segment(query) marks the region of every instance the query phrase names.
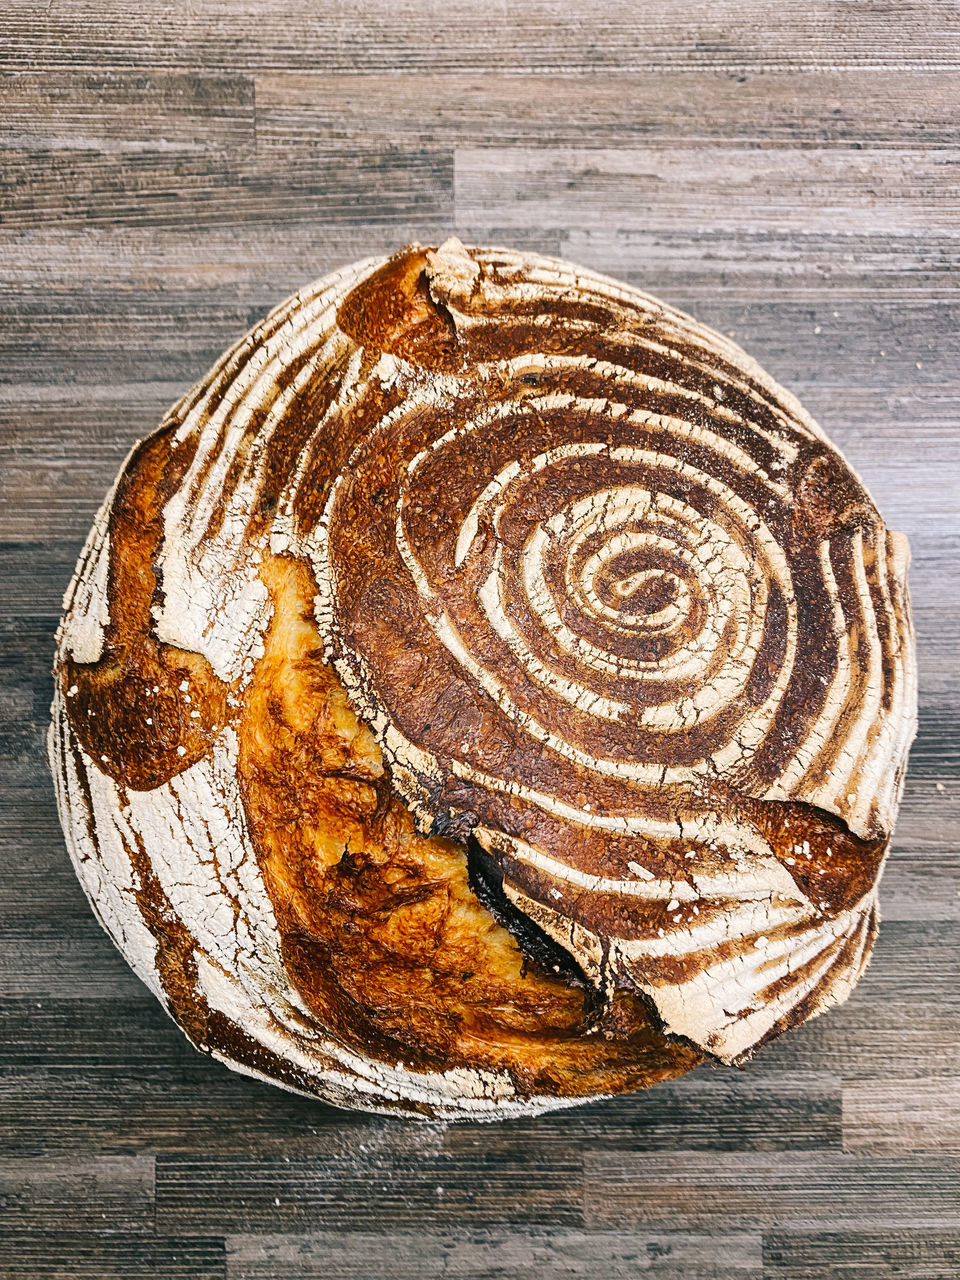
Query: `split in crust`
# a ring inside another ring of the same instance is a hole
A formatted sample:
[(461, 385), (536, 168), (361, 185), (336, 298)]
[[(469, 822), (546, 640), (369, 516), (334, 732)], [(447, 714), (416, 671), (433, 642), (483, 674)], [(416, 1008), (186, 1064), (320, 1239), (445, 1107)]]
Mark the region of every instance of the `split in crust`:
[(237, 344), (129, 457), (99, 515), (64, 603), (50, 744), (61, 817), (76, 870), (106, 930), (195, 1044), (235, 1068), (347, 1107), (452, 1118), (517, 1116), (651, 1085), (712, 1058), (738, 1063), (764, 1041), (845, 998), (865, 967), (877, 927), (876, 891), (915, 727), (916, 669), (906, 581), (907, 540), (886, 530), (865, 488), (804, 409), (731, 342), (640, 292), (565, 262), (499, 249), (467, 249), (455, 239), (349, 267), (298, 293)]

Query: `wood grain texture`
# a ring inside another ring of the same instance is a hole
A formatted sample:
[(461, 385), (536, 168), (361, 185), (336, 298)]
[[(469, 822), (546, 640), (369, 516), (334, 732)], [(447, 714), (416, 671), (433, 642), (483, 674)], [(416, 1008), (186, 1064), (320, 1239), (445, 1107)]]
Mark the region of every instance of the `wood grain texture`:
[[(547, 1276), (786, 1280), (949, 1280), (960, 1269), (960, 854), (960, 678), (956, 660), (960, 594), (957, 135), (959, 21), (953, 3), (868, 0), (780, 7), (763, 0), (597, 6), (541, 0), (503, 15), (477, 3), (129, 5), (73, 3), (47, 10), (13, 0), (0, 17), (0, 827), (0, 1089), (0, 1276), (78, 1277), (446, 1277)], [(295, 288), (341, 263), (454, 232), (463, 238), (561, 255), (647, 288), (735, 338), (802, 399), (865, 479), (887, 521), (909, 534), (921, 670), (921, 728), (880, 902), (885, 916), (871, 968), (848, 1004), (771, 1046), (743, 1072), (701, 1071), (649, 1095), (495, 1129), (426, 1127), (342, 1114), (243, 1080), (194, 1054), (116, 954), (90, 914), (64, 852), (42, 753), (59, 601), (93, 514), (128, 448), (242, 331)]]

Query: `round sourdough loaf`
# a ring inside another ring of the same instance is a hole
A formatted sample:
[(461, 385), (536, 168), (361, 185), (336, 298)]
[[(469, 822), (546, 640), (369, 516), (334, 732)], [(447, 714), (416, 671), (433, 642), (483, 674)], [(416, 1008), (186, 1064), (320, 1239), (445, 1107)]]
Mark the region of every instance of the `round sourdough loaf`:
[(639, 291), (562, 261), (449, 241), (350, 266), (297, 293), (240, 341), (131, 454), (98, 516), (68, 593), (59, 637), (50, 754), (64, 829), (78, 875), (105, 929), (197, 1047), (235, 1068), (343, 1106), (445, 1117), (512, 1116), (651, 1085), (711, 1057), (734, 1064), (771, 1037), (845, 998), (864, 969), (877, 926), (877, 885), (915, 724), (915, 666), (903, 536), (886, 530), (865, 488), (805, 411), (733, 343)]

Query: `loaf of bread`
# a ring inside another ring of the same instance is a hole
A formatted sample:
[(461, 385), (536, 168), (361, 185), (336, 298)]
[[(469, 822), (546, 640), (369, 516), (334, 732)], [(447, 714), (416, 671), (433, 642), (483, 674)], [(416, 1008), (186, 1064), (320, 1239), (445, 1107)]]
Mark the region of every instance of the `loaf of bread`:
[(350, 266), (297, 293), (242, 339), (129, 456), (93, 527), (68, 594), (59, 637), (50, 754), (64, 830), (77, 873), (105, 929), (196, 1046), (234, 1068), (344, 1106), (438, 1117), (510, 1117), (649, 1086), (712, 1058), (738, 1064), (769, 1038), (846, 998), (865, 967), (876, 931), (877, 887), (915, 726), (915, 660), (906, 583), (907, 539), (886, 529), (863, 485), (805, 411), (733, 343), (643, 293), (563, 261), (449, 241)]

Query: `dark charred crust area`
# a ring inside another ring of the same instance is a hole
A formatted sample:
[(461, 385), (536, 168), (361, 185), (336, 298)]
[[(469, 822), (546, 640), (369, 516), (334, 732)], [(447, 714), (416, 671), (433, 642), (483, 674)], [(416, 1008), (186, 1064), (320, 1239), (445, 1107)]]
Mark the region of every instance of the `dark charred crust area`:
[(502, 927), (509, 931), (524, 955), (527, 965), (540, 975), (556, 974), (571, 984), (582, 987), (599, 999), (599, 995), (570, 954), (548, 935), (531, 919), (510, 902), (503, 889), (503, 870), (498, 861), (479, 844), (475, 837), (470, 837), (466, 848), (469, 884), (477, 898)]
[(154, 789), (204, 757), (226, 721), (226, 687), (202, 656), (159, 642), (152, 631), (151, 608), (163, 587), (156, 560), (163, 538), (163, 504), (180, 483), (190, 459), (188, 446), (173, 447), (173, 425), (156, 433), (138, 446), (120, 480), (109, 517), (108, 621), (100, 660), (89, 665), (64, 658), (58, 671), (73, 728), (88, 755), (113, 779), (134, 790)]

